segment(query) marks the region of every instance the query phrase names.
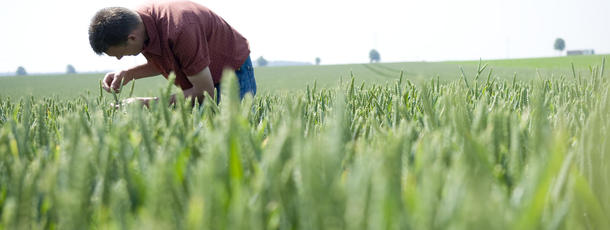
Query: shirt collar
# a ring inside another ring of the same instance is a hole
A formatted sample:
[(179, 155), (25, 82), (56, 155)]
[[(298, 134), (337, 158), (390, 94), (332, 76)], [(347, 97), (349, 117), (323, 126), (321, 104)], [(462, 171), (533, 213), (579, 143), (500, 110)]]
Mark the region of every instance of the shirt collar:
[(162, 52), (158, 33), (154, 22), (151, 16), (148, 12), (137, 11), (137, 12), (140, 16), (145, 27), (147, 35), (148, 35), (148, 43), (144, 45), (142, 52), (150, 53), (156, 55), (161, 56)]

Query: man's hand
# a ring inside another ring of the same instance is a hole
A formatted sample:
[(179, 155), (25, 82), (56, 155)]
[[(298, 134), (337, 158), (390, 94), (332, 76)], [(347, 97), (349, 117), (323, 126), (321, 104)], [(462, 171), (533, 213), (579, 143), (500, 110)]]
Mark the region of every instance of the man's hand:
[(107, 91), (108, 92), (113, 92), (110, 90), (112, 90), (117, 93), (120, 92), (120, 88), (122, 87), (121, 82), (125, 85), (134, 78), (128, 76), (127, 71), (117, 71), (115, 72), (111, 72), (106, 74), (103, 80), (103, 84), (102, 85), (103, 89)]
[(115, 92), (119, 92), (121, 87), (121, 81), (123, 81), (123, 85), (125, 85), (132, 80), (149, 77), (155, 76), (161, 74), (152, 64), (147, 63), (142, 65), (131, 68), (127, 70), (112, 72), (106, 74), (102, 82), (102, 88), (108, 92), (113, 92), (110, 90), (114, 90)]

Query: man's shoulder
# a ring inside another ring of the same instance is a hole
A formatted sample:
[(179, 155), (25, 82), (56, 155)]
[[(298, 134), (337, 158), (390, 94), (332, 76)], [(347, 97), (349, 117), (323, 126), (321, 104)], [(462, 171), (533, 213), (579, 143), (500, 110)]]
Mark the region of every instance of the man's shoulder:
[(149, 15), (156, 23), (178, 28), (191, 23), (196, 22), (203, 18), (208, 18), (211, 14), (209, 9), (197, 3), (190, 1), (165, 1), (161, 2), (151, 2), (139, 7), (136, 11), (142, 14)]
[(171, 41), (179, 38), (184, 31), (196, 31), (204, 27), (209, 24), (201, 22), (209, 20), (211, 16), (211, 11), (202, 5), (189, 1), (165, 1), (163, 2), (150, 2), (142, 6), (136, 10), (142, 17), (147, 27), (154, 27), (158, 34), (163, 38)]
[(177, 13), (185, 11), (201, 10), (206, 11), (210, 11), (207, 7), (192, 1), (180, 0), (178, 1), (151, 1), (143, 4), (137, 7), (137, 11), (141, 11), (156, 12), (161, 14), (164, 13)]

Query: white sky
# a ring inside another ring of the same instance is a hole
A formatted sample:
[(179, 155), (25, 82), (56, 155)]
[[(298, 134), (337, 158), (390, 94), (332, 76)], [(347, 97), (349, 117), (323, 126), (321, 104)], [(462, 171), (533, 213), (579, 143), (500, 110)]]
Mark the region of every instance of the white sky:
[[(554, 40), (561, 36), (566, 42), (566, 49), (595, 49), (596, 53), (610, 53), (610, 0), (385, 0), (309, 0), (305, 1), (287, 0), (194, 0), (215, 11), (249, 40), (253, 59), (262, 56), (269, 60), (283, 60), (312, 62), (319, 56), (324, 64), (359, 63), (368, 62), (368, 51), (373, 48), (378, 49), (384, 62), (485, 59), (552, 56), (559, 55), (553, 49)], [(13, 72), (22, 64), (29, 73), (52, 72), (64, 72), (67, 64), (72, 64), (79, 71), (119, 70), (146, 61), (142, 56), (124, 58), (120, 61), (107, 56), (96, 56), (89, 46), (87, 29), (91, 18), (100, 8), (111, 6), (121, 6), (133, 8), (145, 2), (141, 0), (0, 0), (0, 73)]]

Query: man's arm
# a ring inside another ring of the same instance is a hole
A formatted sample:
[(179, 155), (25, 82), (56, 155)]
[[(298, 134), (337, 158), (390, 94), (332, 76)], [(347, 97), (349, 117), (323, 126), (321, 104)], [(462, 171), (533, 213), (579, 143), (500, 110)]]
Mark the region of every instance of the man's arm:
[(134, 67), (130, 69), (121, 71), (113, 72), (106, 74), (103, 81), (103, 88), (109, 92), (113, 89), (117, 93), (120, 89), (120, 85), (122, 81), (124, 85), (132, 80), (137, 79), (155, 76), (161, 73), (151, 64), (147, 63), (139, 66)]
[[(191, 76), (186, 76), (193, 86), (190, 88), (183, 91), (184, 98), (189, 99), (189, 98), (194, 102), (196, 98), (199, 103), (203, 103), (204, 95), (205, 93), (209, 94), (211, 98), (213, 98), (214, 90), (214, 85), (213, 81), (209, 67), (207, 67), (200, 72), (196, 74)], [(131, 103), (135, 101), (139, 101), (145, 106), (149, 106), (150, 101), (154, 101), (158, 100), (158, 97), (141, 97), (137, 98), (133, 98), (125, 103)], [(176, 94), (171, 95), (169, 103), (174, 105)]]
[(148, 63), (142, 65), (140, 65), (127, 70), (127, 76), (129, 76), (132, 78), (131, 80), (149, 77), (156, 76), (160, 74), (160, 70), (159, 72), (152, 64)]
[(200, 72), (196, 74), (191, 76), (187, 76), (187, 78), (193, 86), (192, 88), (184, 90), (183, 94), (186, 99), (191, 98), (191, 100), (197, 99), (201, 103), (203, 100), (205, 92), (212, 98), (214, 94), (214, 85), (211, 73), (208, 66)]

